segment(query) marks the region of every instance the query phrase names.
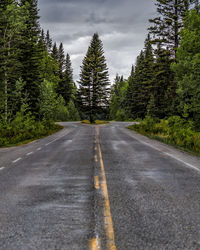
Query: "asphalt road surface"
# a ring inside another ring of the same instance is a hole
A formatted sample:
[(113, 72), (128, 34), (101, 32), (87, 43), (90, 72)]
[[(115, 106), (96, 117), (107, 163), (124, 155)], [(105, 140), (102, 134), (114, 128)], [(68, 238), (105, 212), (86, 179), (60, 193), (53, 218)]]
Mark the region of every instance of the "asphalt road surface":
[(0, 249), (11, 250), (58, 250), (65, 249), (90, 250), (103, 249), (114, 250), (151, 249), (155, 250), (170, 249), (200, 249), (200, 158), (188, 154), (137, 134), (127, 129), (128, 123), (120, 123), (116, 122), (102, 126), (94, 126), (75, 123), (62, 123), (66, 127), (56, 134), (20, 147), (0, 149)]

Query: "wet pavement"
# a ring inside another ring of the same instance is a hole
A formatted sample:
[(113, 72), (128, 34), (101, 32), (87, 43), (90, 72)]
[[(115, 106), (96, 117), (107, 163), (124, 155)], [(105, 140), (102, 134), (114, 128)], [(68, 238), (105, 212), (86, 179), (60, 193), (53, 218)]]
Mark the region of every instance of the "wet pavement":
[(6, 250), (47, 249), (114, 249), (112, 246), (122, 250), (133, 249), (200, 249), (200, 158), (188, 154), (158, 142), (153, 141), (126, 129), (129, 123), (117, 123), (117, 122), (98, 127), (76, 123), (61, 123), (65, 126), (63, 130), (51, 136), (20, 147), (0, 149), (0, 249)]

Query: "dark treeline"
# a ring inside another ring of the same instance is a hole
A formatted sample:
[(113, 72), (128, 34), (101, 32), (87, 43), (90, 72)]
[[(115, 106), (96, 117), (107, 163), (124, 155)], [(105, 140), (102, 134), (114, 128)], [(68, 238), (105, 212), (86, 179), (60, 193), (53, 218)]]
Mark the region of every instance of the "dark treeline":
[(114, 84), (112, 88), (110, 112), (111, 119), (125, 120), (128, 119), (143, 119), (148, 116), (161, 119), (170, 117), (175, 115), (193, 121), (196, 127), (199, 128), (200, 120), (200, 32), (200, 22), (199, 5), (198, 1), (174, 0), (169, 1), (157, 0), (157, 12), (158, 16), (154, 19), (150, 19), (150, 24), (149, 33), (145, 41), (144, 48), (137, 57), (136, 63), (132, 68), (130, 77), (126, 80), (121, 77), (117, 76)]
[(0, 144), (6, 144), (13, 143), (33, 137), (47, 134), (49, 130), (55, 129), (53, 121), (72, 120), (79, 120), (79, 114), (77, 108), (76, 98), (77, 92), (76, 86), (73, 80), (73, 76), (70, 58), (68, 54), (65, 56), (62, 42), (59, 46), (52, 42), (49, 31), (45, 32), (40, 28), (37, 4), (37, 0), (23, 0), (19, 1), (13, 0), (1, 0), (0, 3), (0, 135)]
[(163, 141), (177, 145), (196, 152), (200, 154), (200, 12), (199, 1), (177, 0), (156, 0), (157, 12), (157, 17), (150, 20), (149, 34), (148, 34), (144, 44), (144, 48), (138, 56), (135, 64), (132, 68), (128, 80), (124, 80), (122, 76), (117, 76), (111, 92), (110, 117), (116, 120), (137, 120), (141, 121), (140, 125), (135, 125), (131, 128), (143, 134), (156, 137)]

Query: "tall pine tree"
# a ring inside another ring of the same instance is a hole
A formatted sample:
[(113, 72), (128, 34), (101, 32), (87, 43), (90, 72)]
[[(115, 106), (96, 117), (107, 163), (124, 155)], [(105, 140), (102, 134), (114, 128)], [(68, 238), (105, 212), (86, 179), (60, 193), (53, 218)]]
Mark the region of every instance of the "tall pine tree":
[(79, 83), (80, 85), (80, 94), (82, 101), (84, 113), (88, 116), (91, 122), (92, 122), (97, 118), (98, 114), (105, 114), (106, 110), (108, 106), (109, 88), (109, 81), (108, 70), (104, 54), (102, 41), (100, 40), (99, 35), (96, 33), (94, 34), (81, 68), (80, 79)]
[(149, 20), (153, 25), (149, 28), (150, 32), (154, 35), (154, 42), (156, 43), (160, 43), (160, 44), (170, 48), (175, 58), (176, 56), (176, 52), (180, 42), (180, 29), (182, 28), (183, 24), (183, 19), (186, 13), (186, 12), (189, 8), (189, 0), (155, 0), (158, 2), (156, 3), (157, 9), (158, 17)]
[(21, 6), (25, 6), (28, 12), (27, 17), (26, 24), (26, 28), (23, 33), (23, 40), (21, 44), (21, 51), (20, 60), (23, 66), (22, 74), (22, 78), (25, 83), (24, 89), (28, 93), (30, 110), (37, 116), (39, 109), (38, 100), (40, 92), (40, 85), (42, 81), (40, 71), (41, 62), (42, 58), (42, 50), (38, 43), (40, 34), (39, 15), (38, 16), (37, 0), (21, 0)]

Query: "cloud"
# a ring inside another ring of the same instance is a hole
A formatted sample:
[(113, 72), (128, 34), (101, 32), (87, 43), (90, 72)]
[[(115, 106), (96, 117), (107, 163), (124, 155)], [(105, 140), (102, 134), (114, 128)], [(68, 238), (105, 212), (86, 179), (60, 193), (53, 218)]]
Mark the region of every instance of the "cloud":
[(144, 41), (147, 34), (148, 20), (150, 18), (155, 14), (156, 10), (153, 0), (70, 0), (40, 0), (39, 5), (41, 20), (41, 25), (45, 30), (49, 29), (53, 40), (64, 44), (65, 52), (70, 54), (74, 71), (74, 76), (75, 80), (78, 80), (82, 61), (88, 48), (92, 35), (96, 32), (98, 32), (102, 41), (103, 41), (105, 54), (108, 64), (111, 82), (117, 73), (122, 74), (127, 78), (131, 70), (131, 66), (135, 61), (137, 56), (144, 45)]

